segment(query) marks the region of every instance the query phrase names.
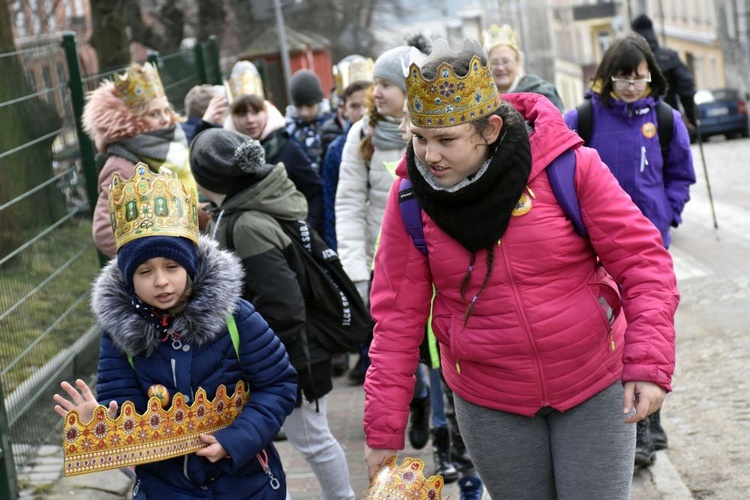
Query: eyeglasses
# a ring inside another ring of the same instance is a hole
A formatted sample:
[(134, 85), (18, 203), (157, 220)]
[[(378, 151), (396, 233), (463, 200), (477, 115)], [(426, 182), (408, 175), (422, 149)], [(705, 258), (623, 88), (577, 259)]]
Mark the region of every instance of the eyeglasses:
[(621, 78), (611, 77), (613, 84), (614, 89), (620, 91), (625, 91), (629, 89), (631, 84), (635, 90), (640, 91), (645, 90), (649, 82), (651, 82), (651, 77), (650, 72), (647, 77), (648, 78), (632, 80), (626, 79)]
[(512, 68), (516, 63), (516, 61), (512, 59), (503, 59), (499, 60), (490, 60), (490, 66), (494, 68), (498, 68), (503, 67)]

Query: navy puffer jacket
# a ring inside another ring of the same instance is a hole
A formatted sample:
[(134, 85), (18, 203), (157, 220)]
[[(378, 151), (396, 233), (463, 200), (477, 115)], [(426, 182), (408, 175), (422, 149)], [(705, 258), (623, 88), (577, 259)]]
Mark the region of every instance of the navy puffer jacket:
[[(214, 463), (192, 454), (136, 467), (138, 489), (152, 499), (226, 498), (284, 499), (286, 488), (282, 465), (272, 442), (287, 415), (293, 410), (297, 393), (296, 373), (290, 364), (284, 346), (250, 303), (239, 298), (243, 273), (238, 260), (231, 253), (220, 250), (215, 242), (201, 237), (200, 246), (201, 259), (193, 283), (193, 297), (185, 311), (174, 320), (173, 329), (179, 333), (182, 345), (161, 341), (162, 335), (139, 315), (132, 306), (124, 281), (114, 259), (105, 267), (95, 282), (92, 299), (92, 309), (104, 332), (101, 343), (97, 390), (99, 402), (107, 406), (112, 399), (120, 405), (127, 400), (132, 401), (140, 414), (146, 410), (148, 388), (155, 384), (165, 385), (171, 396), (180, 391), (190, 404), (199, 386), (205, 390), (209, 399), (213, 399), (219, 384), (225, 384), (228, 394), (233, 394), (237, 380), (243, 379), (249, 384), (251, 395), (248, 403), (232, 425), (213, 434), (232, 457)], [(256, 456), (262, 450), (266, 451), (272, 473), (281, 483), (281, 488), (273, 489)], [(240, 333), (239, 359), (234, 349), (225, 320), (232, 313)], [(133, 356), (134, 369), (128, 361), (128, 355)]]

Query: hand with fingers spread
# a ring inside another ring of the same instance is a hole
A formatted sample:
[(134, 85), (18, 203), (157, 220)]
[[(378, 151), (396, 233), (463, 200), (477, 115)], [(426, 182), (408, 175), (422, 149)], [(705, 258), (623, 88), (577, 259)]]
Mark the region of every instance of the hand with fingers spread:
[(643, 381), (633, 381), (624, 383), (624, 414), (630, 413), (634, 407), (635, 413), (625, 418), (625, 423), (635, 423), (642, 420), (659, 409), (660, 409), (666, 396), (666, 390), (659, 386), (651, 382)]
[(205, 457), (212, 463), (216, 462), (224, 458), (228, 458), (228, 454), (226, 450), (213, 435), (207, 434), (200, 434), (199, 437), (202, 443), (209, 445), (195, 452), (197, 456)]
[[(68, 395), (70, 399), (66, 399), (65, 397), (54, 393), (53, 400), (57, 403), (54, 408), (57, 413), (64, 418), (70, 410), (77, 410), (82, 423), (86, 424), (92, 419), (94, 410), (99, 404), (86, 383), (82, 379), (77, 379), (76, 382), (77, 389), (66, 381), (61, 382), (61, 387)], [(117, 413), (118, 405), (115, 401), (111, 401), (108, 408), (108, 416), (114, 419)]]

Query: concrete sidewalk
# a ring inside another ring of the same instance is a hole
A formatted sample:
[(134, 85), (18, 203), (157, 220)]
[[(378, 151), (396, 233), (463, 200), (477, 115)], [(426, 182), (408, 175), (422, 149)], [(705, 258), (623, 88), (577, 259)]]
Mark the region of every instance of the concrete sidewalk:
[[(74, 499), (79, 500), (114, 500), (130, 498), (131, 480), (120, 471), (109, 471), (61, 479), (62, 453), (58, 447), (47, 447), (45, 456), (40, 456), (34, 465), (20, 474), (19, 482), (26, 486), (20, 498), (36, 498), (50, 500)], [(353, 486), (358, 498), (362, 497), (368, 486), (367, 470), (363, 459), (364, 437), (362, 426), (364, 395), (361, 386), (349, 386), (344, 377), (334, 379), (335, 390), (329, 395), (329, 422), (347, 457)], [(631, 498), (635, 500), (691, 500), (692, 496), (673, 467), (665, 452), (658, 452), (656, 463), (648, 469), (638, 469), (634, 475)], [(293, 500), (320, 499), (320, 493), (316, 478), (303, 458), (287, 441), (275, 443), (285, 465), (289, 492)], [(429, 444), (425, 449), (417, 451), (408, 447), (399, 456), (411, 456), (425, 461), (427, 471), (434, 469)], [(443, 498), (459, 499), (458, 486), (454, 483), (443, 487)]]

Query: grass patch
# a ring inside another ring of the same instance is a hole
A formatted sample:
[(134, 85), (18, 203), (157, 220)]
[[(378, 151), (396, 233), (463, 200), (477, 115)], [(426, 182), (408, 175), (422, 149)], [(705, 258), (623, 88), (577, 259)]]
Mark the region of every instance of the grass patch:
[(15, 258), (0, 268), (0, 367), (3, 367), (0, 382), (6, 396), (37, 369), (70, 345), (93, 324), (88, 297), (91, 282), (99, 270), (98, 254), (92, 242), (90, 219), (78, 217), (71, 220), (25, 250)]

